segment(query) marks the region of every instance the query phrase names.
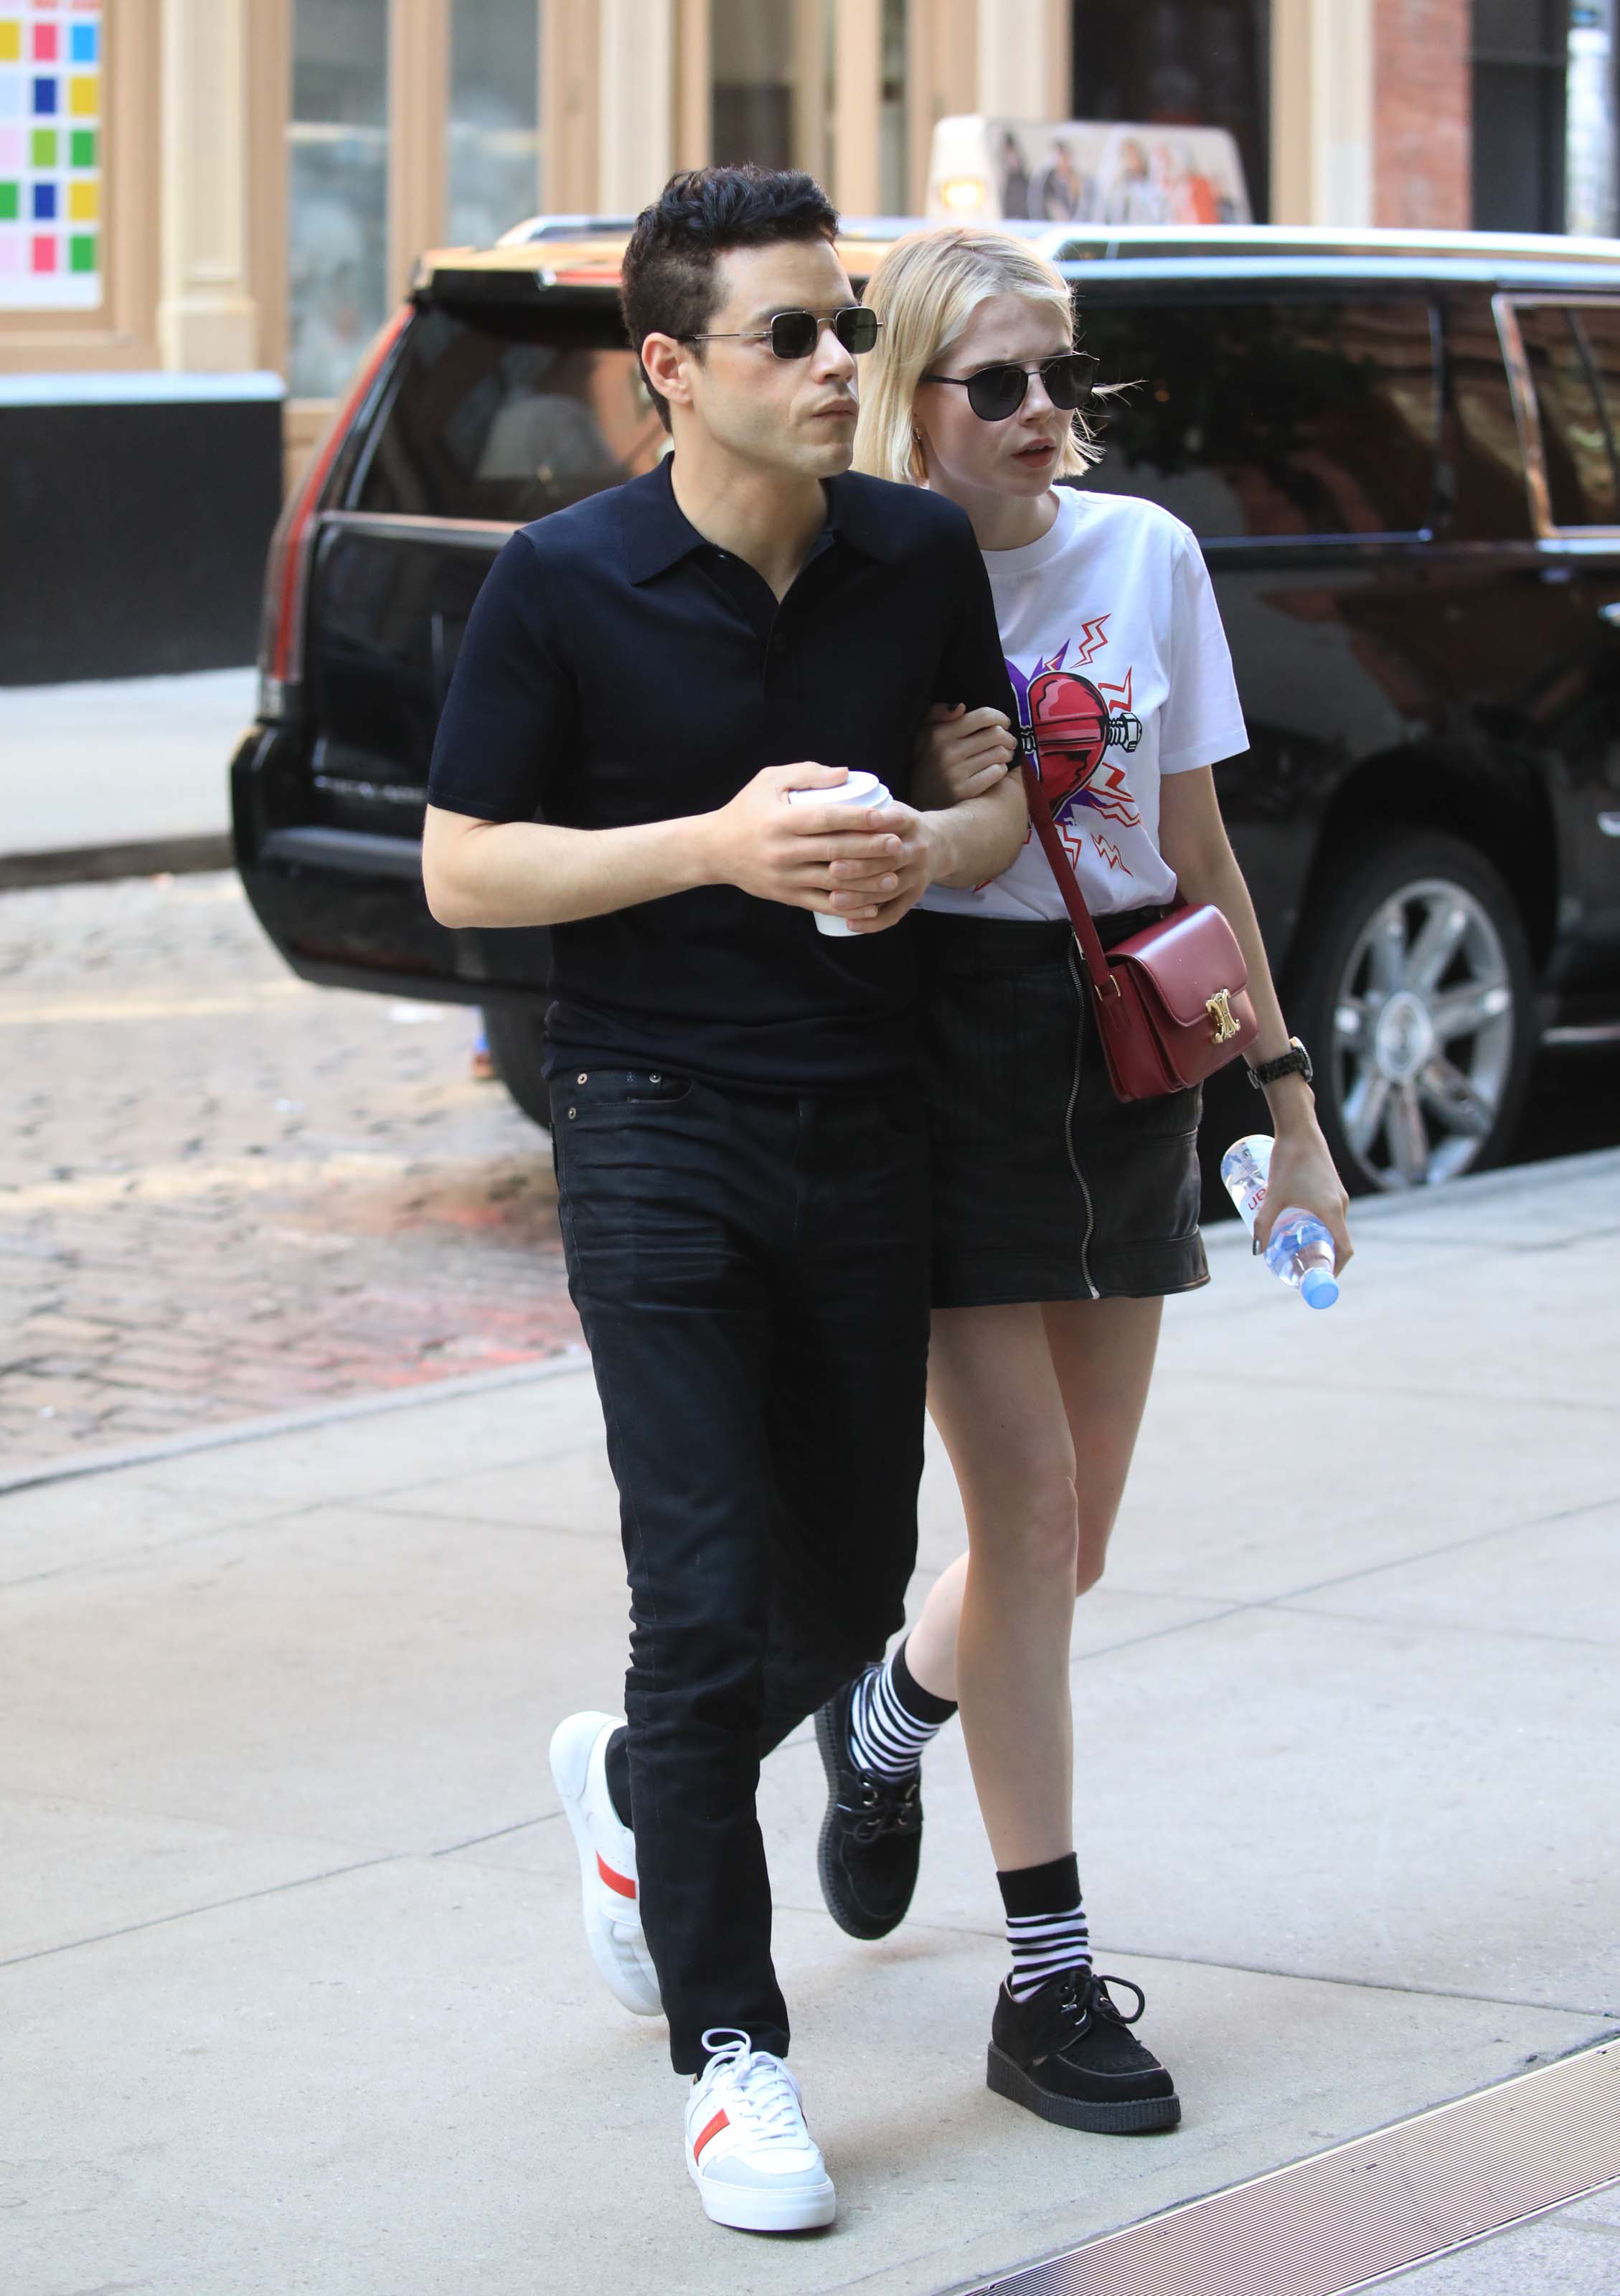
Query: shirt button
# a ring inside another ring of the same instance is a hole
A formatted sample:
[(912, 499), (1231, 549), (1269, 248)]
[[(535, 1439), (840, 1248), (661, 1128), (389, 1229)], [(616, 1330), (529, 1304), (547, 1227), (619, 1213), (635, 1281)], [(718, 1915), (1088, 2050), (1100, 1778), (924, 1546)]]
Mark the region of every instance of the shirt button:
[(588, 1072), (580, 1072), (577, 1077), (577, 1081), (579, 1086), (585, 1086), (588, 1081)]
[(569, 1120), (574, 1119), (577, 1116), (577, 1109), (574, 1107), (569, 1107), (567, 1111), (567, 1115)]
[(661, 1074), (658, 1072), (650, 1072), (649, 1080), (652, 1085), (659, 1084), (662, 1080)]

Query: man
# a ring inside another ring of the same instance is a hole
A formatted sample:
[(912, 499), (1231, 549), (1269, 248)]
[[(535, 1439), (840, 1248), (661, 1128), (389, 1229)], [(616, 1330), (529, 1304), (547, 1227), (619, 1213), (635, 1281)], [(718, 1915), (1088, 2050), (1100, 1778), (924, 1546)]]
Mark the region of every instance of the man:
[[(603, 1976), (626, 2006), (667, 2015), (673, 2064), (688, 2075), (686, 2162), (711, 2219), (751, 2230), (795, 2229), (831, 2221), (834, 2193), (785, 2064), (789, 2020), (770, 1959), (770, 1887), (754, 1805), (760, 1757), (827, 1700), (897, 1627), (914, 1558), (928, 1331), (926, 1141), (912, 1073), (913, 953), (901, 922), (929, 881), (973, 884), (1005, 866), (1025, 833), (1014, 781), (945, 814), (839, 810), (786, 798), (871, 769), (903, 799), (915, 733), (934, 701), (1010, 708), (988, 586), (965, 518), (929, 495), (850, 474), (857, 355), (874, 337), (833, 249), (837, 217), (808, 176), (720, 168), (676, 177), (638, 220), (623, 267), (626, 322), (675, 448), (656, 471), (522, 530), (497, 559), (470, 621), (434, 751), (423, 870), (433, 914), (450, 925), (555, 927), (549, 1050), (560, 1222), (618, 1487), (633, 1607), (626, 1718), (575, 1716), (556, 1732), (552, 1765), (580, 1850), (588, 1942)], [(815, 914), (848, 920), (847, 938), (818, 931)]]

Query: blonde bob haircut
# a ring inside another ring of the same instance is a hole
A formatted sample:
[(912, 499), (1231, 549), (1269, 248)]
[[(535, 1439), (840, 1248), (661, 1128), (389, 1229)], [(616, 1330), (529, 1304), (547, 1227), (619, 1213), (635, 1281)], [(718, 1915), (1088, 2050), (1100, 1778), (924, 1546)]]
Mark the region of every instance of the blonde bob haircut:
[[(1050, 309), (1071, 340), (1075, 317), (1069, 287), (1057, 269), (1028, 243), (993, 231), (953, 225), (902, 238), (888, 250), (870, 281), (866, 299), (883, 324), (877, 348), (862, 366), (860, 406), (854, 458), (855, 469), (894, 482), (927, 483), (927, 457), (914, 429), (914, 400), (919, 383), (965, 328), (977, 307), (994, 297), (1013, 295)], [(1055, 477), (1076, 477), (1100, 459), (1102, 450), (1077, 413), (1061, 445)]]

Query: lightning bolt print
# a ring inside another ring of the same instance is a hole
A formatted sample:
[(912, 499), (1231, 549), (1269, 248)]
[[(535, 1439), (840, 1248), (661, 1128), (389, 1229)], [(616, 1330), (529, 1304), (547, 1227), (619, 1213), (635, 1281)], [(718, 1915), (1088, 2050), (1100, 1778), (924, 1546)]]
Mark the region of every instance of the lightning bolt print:
[(1088, 619), (1083, 622), (1081, 639), (1076, 643), (1076, 661), (1081, 668), (1088, 667), (1095, 656), (1108, 643), (1105, 634), (1110, 615), (1105, 614), (1099, 617)]

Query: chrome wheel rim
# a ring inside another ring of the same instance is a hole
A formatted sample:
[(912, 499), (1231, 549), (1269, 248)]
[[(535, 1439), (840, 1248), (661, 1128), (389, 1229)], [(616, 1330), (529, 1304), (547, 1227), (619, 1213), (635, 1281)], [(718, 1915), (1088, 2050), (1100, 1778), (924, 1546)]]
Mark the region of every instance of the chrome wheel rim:
[(1496, 1121), (1512, 1063), (1516, 1020), (1511, 980), (1502, 939), (1481, 902), (1456, 883), (1429, 877), (1394, 891), (1368, 919), (1343, 970), (1334, 1006), (1333, 1046), (1334, 1079), (1342, 1128), (1362, 1173), (1382, 1189), (1395, 1191), (1441, 1182), (1465, 1171), (1479, 1158)]

